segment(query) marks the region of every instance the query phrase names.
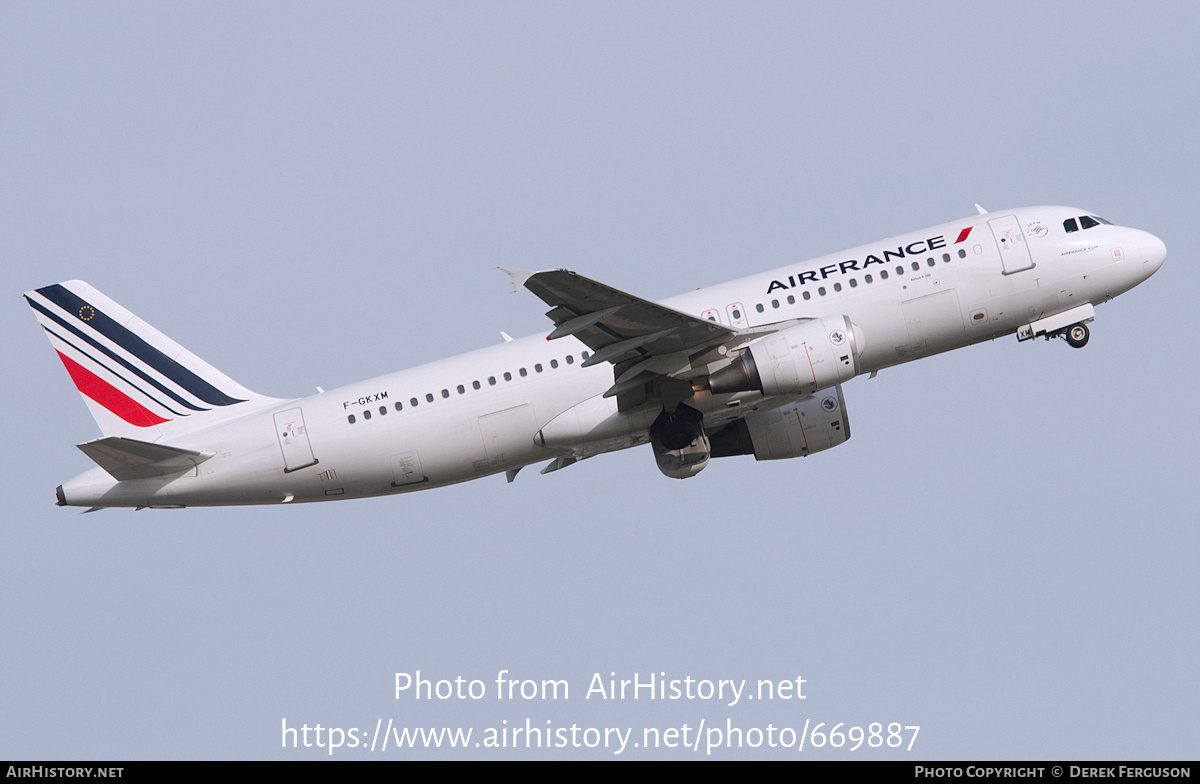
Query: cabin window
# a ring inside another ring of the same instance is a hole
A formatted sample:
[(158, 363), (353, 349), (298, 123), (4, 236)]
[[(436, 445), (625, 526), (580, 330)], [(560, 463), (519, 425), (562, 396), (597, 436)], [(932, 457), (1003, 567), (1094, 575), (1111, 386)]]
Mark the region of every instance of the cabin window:
[(535, 372), (539, 373), (543, 372), (543, 366), (539, 363), (534, 365)]
[(434, 395), (431, 393), (427, 393), (425, 396), (426, 400), (430, 403), (434, 401)]
[(759, 314), (760, 313), (764, 312), (764, 306), (760, 303), (756, 305), (756, 310)]
[(904, 274), (904, 267), (899, 265), (898, 264), (895, 271), (898, 276)]
[(481, 387), (481, 383), (477, 380), (476, 380), (472, 382), (472, 388), (475, 390), (479, 390)]
[(349, 424), (353, 424), (356, 422), (356, 418), (353, 414), (349, 414), (347, 419)]
[(965, 250), (966, 249), (960, 249), (959, 248), (958, 255), (960, 259), (965, 258), (967, 254)]
[(410, 399), (410, 405), (413, 407), (417, 407), (419, 403), (418, 398), (414, 397)]
[(512, 376), (511, 372), (506, 371), (503, 375), (505, 381), (507, 382), (512, 380)]
[(565, 360), (568, 365), (573, 364), (574, 360), (574, 359), (573, 355), (566, 355)]
[(526, 368), (520, 368), (519, 371), (519, 375), (522, 377), (527, 377), (527, 372)]
[(365, 410), (362, 412), (363, 418), (364, 420), (368, 420), (371, 419), (371, 411), (369, 410)]
[(915, 261), (911, 263), (911, 267), (913, 271), (919, 271), (919, 263)]
[(787, 303), (790, 305), (794, 305), (795, 303), (795, 297), (792, 295), (788, 295), (787, 299)]
[(381, 406), (380, 405), (379, 410), (380, 415), (385, 415), (389, 412), (386, 406)]
[(849, 285), (852, 289), (853, 288), (857, 287), (857, 281), (854, 277), (849, 280)]
[(833, 287), (834, 291), (839, 293), (842, 289), (841, 283), (840, 282), (836, 282)]
[(808, 300), (811, 299), (811, 293), (808, 291), (804, 291), (802, 294), (804, 300)]
[(880, 278), (885, 281), (888, 277), (889, 273), (885, 270), (881, 270), (880, 273)]
[(402, 410), (403, 406), (402, 402), (398, 401), (397, 401), (394, 406), (395, 410), (398, 412)]
[(927, 259), (927, 264), (929, 267), (933, 267), (937, 264), (934, 258), (931, 257)]
[(776, 309), (780, 307), (780, 303), (777, 299), (771, 301), (772, 308)]
[(465, 394), (465, 387), (462, 385), (458, 385), (456, 389), (457, 389), (458, 394), (463, 395), (461, 394)]
[(736, 321), (736, 319), (741, 319), (742, 317), (740, 310), (735, 308), (733, 311), (733, 317)]
[(493, 386), (497, 383), (496, 379), (493, 375), (488, 378), (488, 383)]
[(866, 274), (864, 279), (867, 284), (871, 284), (873, 282), (873, 278), (871, 274)]
[(444, 389), (442, 390), (441, 391), (441, 395), (444, 399), (449, 398), (450, 394), (448, 389)]
[(581, 354), (582, 359), (584, 360), (588, 359), (590, 355), (588, 351), (583, 351)]
[(550, 362), (551, 369), (552, 368), (557, 368), (558, 366), (558, 360), (553, 358)]
[(823, 287), (819, 287), (818, 290), (818, 294), (822, 296), (826, 296), (826, 289)]
[(944, 263), (947, 263), (951, 261), (951, 257), (949, 253), (944, 253), (942, 258)]

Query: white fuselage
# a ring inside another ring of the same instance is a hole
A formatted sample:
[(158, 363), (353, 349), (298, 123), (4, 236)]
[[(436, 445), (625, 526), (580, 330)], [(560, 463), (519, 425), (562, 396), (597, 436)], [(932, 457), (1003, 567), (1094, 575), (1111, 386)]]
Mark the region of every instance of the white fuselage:
[[(585, 345), (570, 336), (548, 342), (545, 332), (296, 400), (253, 403), (242, 415), (172, 437), (171, 446), (217, 453), (184, 476), (117, 482), (98, 467), (63, 485), (66, 503), (85, 506), (184, 506), (316, 501), (404, 492), (460, 482), (564, 456), (584, 457), (648, 442), (647, 430), (662, 406), (618, 412), (616, 398), (601, 396), (615, 381), (608, 362), (581, 368)], [(1088, 303), (1099, 304), (1141, 283), (1162, 264), (1166, 252), (1160, 240), (1140, 230), (1104, 224), (1067, 233), (1063, 222), (1087, 214), (1071, 208), (1041, 207), (979, 215), (674, 297), (660, 304), (739, 329), (794, 319), (847, 315), (861, 334), (860, 374), (1012, 333), (1023, 325)], [(758, 392), (712, 396), (704, 392), (692, 403), (717, 426), (751, 406), (765, 403)]]

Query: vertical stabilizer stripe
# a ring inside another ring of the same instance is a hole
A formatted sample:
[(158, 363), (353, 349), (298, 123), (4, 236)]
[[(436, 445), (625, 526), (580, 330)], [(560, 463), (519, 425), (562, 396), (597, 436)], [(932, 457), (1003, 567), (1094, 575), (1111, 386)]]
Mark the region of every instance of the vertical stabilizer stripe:
[(85, 323), (202, 401), (217, 406), (226, 406), (245, 401), (228, 396), (188, 369), (149, 344), (142, 338), (60, 284), (55, 284), (36, 291), (75, 318)]
[(60, 352), (56, 351), (80, 392), (129, 424), (140, 427), (147, 427), (169, 421), (156, 415), (108, 383)]
[[(177, 411), (148, 392), (136, 383), (107, 365), (101, 362), (87, 351), (46, 325), (42, 325), (44, 330), (51, 336), (93, 362), (136, 391), (141, 395), (163, 409), (167, 410), (173, 417), (189, 416), (184, 412)], [(53, 340), (51, 340), (51, 347), (55, 346)]]
[[(63, 327), (95, 349), (148, 383), (181, 405), (194, 411), (205, 411), (212, 410), (197, 406), (187, 401), (139, 368), (123, 358), (98, 341), (48, 309), (38, 302), (26, 296), (27, 301), (32, 308)], [(83, 350), (81, 346), (72, 343), (43, 324), (43, 328), (97, 363), (119, 377), (120, 373), (99, 358)]]

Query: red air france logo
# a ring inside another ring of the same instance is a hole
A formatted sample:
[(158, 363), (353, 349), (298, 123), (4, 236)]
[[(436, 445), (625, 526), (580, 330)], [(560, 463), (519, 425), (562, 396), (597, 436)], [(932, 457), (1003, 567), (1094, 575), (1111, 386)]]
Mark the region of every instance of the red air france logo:
[(956, 240), (954, 244), (958, 244), (963, 242), (966, 240), (973, 228), (973, 226), (965, 228), (961, 231)]

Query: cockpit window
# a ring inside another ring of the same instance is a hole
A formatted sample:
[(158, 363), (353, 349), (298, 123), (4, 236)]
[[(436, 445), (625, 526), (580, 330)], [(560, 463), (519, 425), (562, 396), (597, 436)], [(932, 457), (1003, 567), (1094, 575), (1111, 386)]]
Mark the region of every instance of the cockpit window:
[(1102, 224), (1108, 225), (1112, 225), (1109, 221), (1097, 216), (1085, 216), (1078, 217), (1078, 227), (1075, 218), (1071, 218), (1064, 221), (1064, 230), (1068, 233), (1089, 229)]

